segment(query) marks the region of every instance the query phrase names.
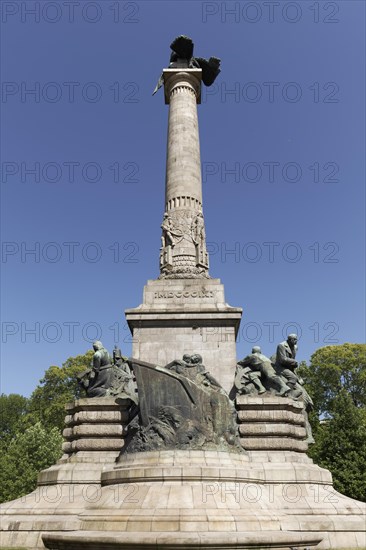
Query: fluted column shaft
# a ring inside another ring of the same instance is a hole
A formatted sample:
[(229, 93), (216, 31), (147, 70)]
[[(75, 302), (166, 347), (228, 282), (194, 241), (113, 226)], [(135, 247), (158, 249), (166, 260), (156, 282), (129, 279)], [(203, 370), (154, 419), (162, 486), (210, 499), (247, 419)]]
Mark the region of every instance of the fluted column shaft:
[[(200, 86), (200, 82), (197, 77), (181, 71), (167, 79), (166, 91), (169, 96), (169, 114), (168, 133), (166, 179), (166, 211), (174, 206), (169, 202), (185, 196), (195, 200), (200, 208), (202, 204), (202, 191), (199, 134), (198, 128), (197, 105), (197, 96)], [(197, 205), (193, 205), (197, 211)]]
[(205, 232), (202, 208), (202, 189), (197, 104), (200, 100), (201, 80), (201, 69), (165, 69), (164, 74), (164, 83), (165, 99), (169, 107), (165, 201), (165, 212), (162, 227), (162, 245), (160, 257), (161, 278), (197, 278), (208, 277), (208, 259), (205, 241)]

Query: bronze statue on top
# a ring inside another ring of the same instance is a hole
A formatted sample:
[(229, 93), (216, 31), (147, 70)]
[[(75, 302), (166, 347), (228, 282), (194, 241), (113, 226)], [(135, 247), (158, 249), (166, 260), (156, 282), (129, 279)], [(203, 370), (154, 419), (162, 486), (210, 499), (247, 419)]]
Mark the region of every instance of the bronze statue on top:
[[(208, 60), (200, 57), (193, 57), (194, 44), (191, 38), (184, 35), (181, 35), (174, 39), (170, 46), (172, 52), (170, 58), (169, 68), (198, 68), (202, 69), (202, 81), (207, 86), (211, 86), (220, 72), (220, 64), (221, 60), (215, 57), (210, 57)], [(156, 93), (163, 84), (163, 76), (161, 75), (152, 95)]]

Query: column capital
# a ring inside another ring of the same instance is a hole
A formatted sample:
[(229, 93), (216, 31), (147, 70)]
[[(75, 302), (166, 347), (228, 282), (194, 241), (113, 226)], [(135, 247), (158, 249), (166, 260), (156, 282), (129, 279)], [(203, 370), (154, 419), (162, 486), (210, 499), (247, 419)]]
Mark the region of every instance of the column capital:
[(172, 92), (175, 87), (185, 85), (190, 88), (195, 93), (197, 104), (201, 104), (201, 91), (202, 69), (192, 68), (175, 68), (173, 69), (164, 69), (163, 72), (164, 86), (165, 104), (170, 104), (170, 97)]

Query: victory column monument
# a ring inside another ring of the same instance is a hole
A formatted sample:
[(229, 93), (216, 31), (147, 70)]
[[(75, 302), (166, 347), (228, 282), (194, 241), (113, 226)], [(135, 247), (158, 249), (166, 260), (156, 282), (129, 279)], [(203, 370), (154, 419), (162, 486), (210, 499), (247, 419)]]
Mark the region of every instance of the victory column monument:
[(126, 317), (134, 339), (132, 358), (125, 358), (116, 345), (111, 357), (101, 342), (95, 342), (92, 366), (79, 376), (87, 397), (69, 403), (66, 408), (63, 455), (57, 464), (39, 473), (37, 489), (30, 494), (2, 506), (1, 547), (60, 550), (285, 549), (366, 549), (366, 505), (334, 492), (330, 472), (315, 465), (305, 452), (313, 440), (307, 414), (313, 403), (296, 371), (297, 336), (293, 333), (279, 345), (270, 359), (256, 345), (244, 359), (237, 362), (235, 341), (243, 310), (226, 304), (222, 282), (210, 277), (203, 210), (197, 106), (200, 102), (202, 84), (211, 85), (220, 72), (220, 60), (214, 57), (208, 60), (194, 57), (192, 40), (181, 35), (172, 42), (169, 68), (164, 69), (155, 91), (162, 87), (169, 112), (165, 201), (161, 227), (160, 272), (158, 279), (146, 282), (141, 306), (126, 311)]

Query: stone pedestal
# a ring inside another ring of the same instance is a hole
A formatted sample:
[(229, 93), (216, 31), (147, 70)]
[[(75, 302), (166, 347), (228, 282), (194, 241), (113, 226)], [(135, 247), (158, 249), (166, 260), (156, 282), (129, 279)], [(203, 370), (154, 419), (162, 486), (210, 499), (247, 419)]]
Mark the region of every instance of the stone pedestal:
[[(301, 412), (302, 404), (280, 397), (262, 398), (243, 396), (238, 399), (239, 428), (250, 450), (242, 454), (220, 451), (160, 451), (120, 455), (118, 449), (123, 443), (118, 426), (123, 426), (126, 410), (111, 399), (83, 399), (68, 406), (65, 455), (57, 465), (41, 473), (37, 490), (22, 498), (2, 505), (1, 544), (6, 547), (59, 550), (149, 550), (262, 549), (303, 550), (313, 548), (322, 549), (365, 550), (366, 505), (346, 497), (334, 491), (330, 472), (315, 465), (297, 443), (302, 441), (303, 417)], [(109, 439), (104, 430), (111, 431), (115, 450), (105, 450), (98, 440)]]
[(148, 281), (144, 289), (143, 304), (136, 308), (124, 311), (133, 336), (132, 356), (137, 359), (163, 366), (175, 359), (181, 359), (184, 354), (192, 354), (196, 352), (202, 355), (204, 365), (226, 390), (230, 391), (234, 379), (236, 363), (236, 337), (243, 309), (229, 306), (225, 301), (224, 288), (219, 279), (183, 279), (167, 280)]
[(66, 427), (63, 432), (64, 440), (63, 447), (64, 455), (55, 466), (41, 472), (38, 479), (38, 485), (48, 485), (58, 483), (100, 483), (100, 476), (103, 466), (114, 462), (118, 456), (123, 446), (128, 416), (127, 407), (129, 403), (121, 401), (118, 405), (113, 398), (86, 398), (77, 400), (66, 405), (67, 414), (65, 418)]
[(281, 548), (315, 546), (322, 538), (317, 534), (290, 533), (281, 529), (281, 513), (269, 510), (269, 496), (263, 492), (259, 500), (255, 491), (263, 476), (263, 468), (250, 464), (246, 456), (224, 452), (204, 451), (165, 451), (142, 453), (123, 457), (113, 470), (103, 473), (102, 497), (97, 507), (87, 510), (83, 517), (83, 533), (59, 536), (47, 535), (43, 539), (48, 548), (71, 550), (113, 548), (127, 549), (169, 548), (193, 549), (212, 548)]
[(363, 505), (332, 491), (330, 473), (312, 464), (285, 462), (253, 462), (245, 455), (211, 451), (162, 451), (126, 455), (111, 469), (102, 474), (101, 497), (96, 504), (88, 506), (81, 517), (81, 532), (58, 535), (48, 533), (42, 537), (46, 547), (52, 550), (171, 549), (272, 549), (349, 548), (365, 548), (363, 533), (365, 516), (361, 512)]
[(128, 416), (126, 402), (121, 401), (117, 404), (114, 398), (85, 398), (69, 403), (66, 407), (65, 429), (63, 433), (65, 441), (63, 445), (64, 454), (57, 464), (41, 472), (38, 477), (38, 486), (36, 490), (23, 497), (1, 505), (1, 525), (0, 546), (29, 549), (44, 548), (42, 537), (43, 532), (63, 533), (67, 531), (78, 531), (81, 527), (80, 515), (89, 504), (95, 503), (100, 499), (101, 475), (104, 468), (113, 466), (123, 446), (126, 421)]
[(306, 453), (309, 445), (305, 442), (306, 437), (305, 420), (303, 413), (303, 402), (281, 397), (264, 397), (238, 396), (236, 400), (240, 438), (243, 447), (249, 451), (293, 451), (299, 453)]

